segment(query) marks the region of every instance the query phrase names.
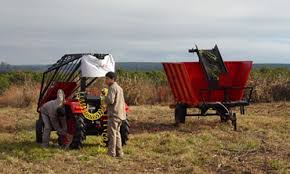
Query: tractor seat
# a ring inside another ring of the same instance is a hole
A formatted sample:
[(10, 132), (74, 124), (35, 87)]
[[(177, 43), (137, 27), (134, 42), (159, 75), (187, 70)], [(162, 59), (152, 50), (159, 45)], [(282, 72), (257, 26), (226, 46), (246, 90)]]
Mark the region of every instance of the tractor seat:
[(88, 95), (86, 97), (86, 102), (89, 104), (96, 105), (100, 105), (101, 101), (101, 100), (100, 96), (96, 96)]

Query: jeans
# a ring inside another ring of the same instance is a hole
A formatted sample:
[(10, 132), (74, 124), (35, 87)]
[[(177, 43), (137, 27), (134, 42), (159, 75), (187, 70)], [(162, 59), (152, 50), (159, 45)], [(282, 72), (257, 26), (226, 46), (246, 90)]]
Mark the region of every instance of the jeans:
[[(45, 148), (46, 147), (49, 145), (51, 131), (53, 127), (57, 132), (58, 135), (66, 135), (67, 128), (66, 121), (65, 117), (55, 120), (50, 120), (49, 116), (48, 116), (45, 114), (41, 113), (41, 115), (44, 125), (44, 127), (42, 139), (42, 144)], [(61, 124), (61, 125), (59, 124), (60, 122)]]
[(46, 115), (42, 113), (41, 112), (41, 116), (44, 124), (44, 127), (42, 139), (42, 144), (45, 148), (46, 147), (49, 145), (50, 138), (50, 135), (52, 128), (49, 117)]

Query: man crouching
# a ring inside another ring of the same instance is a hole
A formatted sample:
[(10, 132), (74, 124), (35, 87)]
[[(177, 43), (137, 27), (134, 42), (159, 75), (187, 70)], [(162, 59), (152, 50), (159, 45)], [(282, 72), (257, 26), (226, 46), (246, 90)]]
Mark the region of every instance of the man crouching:
[(106, 98), (105, 97), (105, 101), (107, 105), (108, 125), (108, 139), (109, 137), (108, 155), (109, 155), (113, 157), (122, 157), (123, 155), (122, 146), (122, 142), (120, 133), (120, 129), (122, 122), (122, 121), (126, 119), (125, 106), (125, 101), (123, 91), (123, 89), (117, 84), (116, 79), (116, 74), (113, 72), (107, 72), (106, 77), (105, 84), (108, 85), (108, 94)]
[(65, 95), (63, 90), (59, 89), (57, 92), (57, 99), (49, 101), (43, 105), (40, 109), (41, 115), (42, 121), (43, 119), (44, 127), (42, 141), (42, 147), (47, 148), (49, 144), (50, 138), (50, 134), (53, 127), (56, 130), (58, 135), (64, 137), (68, 140), (67, 145), (66, 143), (65, 148), (68, 148), (72, 140), (73, 136), (67, 133), (67, 127), (65, 114), (64, 107)]

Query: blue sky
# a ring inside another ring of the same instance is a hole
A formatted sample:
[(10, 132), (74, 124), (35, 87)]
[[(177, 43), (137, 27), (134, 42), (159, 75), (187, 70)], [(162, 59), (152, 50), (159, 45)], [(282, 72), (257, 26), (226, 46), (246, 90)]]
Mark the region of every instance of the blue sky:
[(9, 0), (1, 1), (0, 12), (0, 60), (12, 64), (44, 64), (53, 63), (64, 54), (69, 53), (87, 52), (110, 53), (115, 57), (116, 61), (140, 61), (144, 62), (177, 61), (185, 61), (198, 60), (190, 54), (186, 51), (196, 43), (200, 48), (211, 48), (217, 43), (225, 60), (252, 60), (257, 63), (290, 63), (290, 9), (290, 1), (284, 0), (234, 0), (153, 0), (103, 0), (52, 0), (48, 1), (34, 0)]

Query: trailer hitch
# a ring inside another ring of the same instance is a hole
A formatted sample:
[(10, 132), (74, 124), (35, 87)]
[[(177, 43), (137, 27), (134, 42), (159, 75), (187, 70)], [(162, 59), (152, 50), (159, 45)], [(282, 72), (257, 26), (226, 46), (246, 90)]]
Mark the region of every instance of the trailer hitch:
[(223, 103), (219, 102), (217, 102), (217, 107), (216, 105), (215, 109), (219, 114), (221, 118), (221, 122), (228, 122), (226, 121), (231, 120), (231, 122), (233, 126), (235, 131), (237, 130), (237, 120), (236, 113), (233, 112), (226, 107)]

